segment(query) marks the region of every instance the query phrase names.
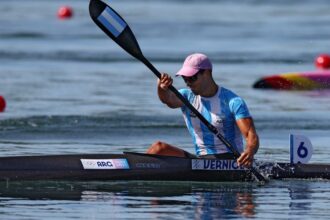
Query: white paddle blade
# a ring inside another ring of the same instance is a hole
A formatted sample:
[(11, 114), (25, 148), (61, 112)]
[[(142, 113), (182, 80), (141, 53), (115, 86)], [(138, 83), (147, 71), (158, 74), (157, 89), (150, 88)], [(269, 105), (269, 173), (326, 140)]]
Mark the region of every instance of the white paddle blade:
[(301, 163), (305, 164), (308, 163), (312, 156), (313, 152), (313, 147), (311, 141), (306, 136), (302, 135), (300, 135), (290, 134), (290, 162), (293, 164)]

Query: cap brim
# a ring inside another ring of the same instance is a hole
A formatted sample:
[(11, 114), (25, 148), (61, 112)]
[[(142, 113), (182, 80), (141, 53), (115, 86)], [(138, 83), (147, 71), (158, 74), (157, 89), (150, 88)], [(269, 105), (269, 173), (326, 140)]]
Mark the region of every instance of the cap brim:
[(197, 69), (185, 66), (186, 67), (182, 67), (176, 74), (176, 76), (182, 76), (191, 77), (195, 75), (199, 70), (200, 69)]

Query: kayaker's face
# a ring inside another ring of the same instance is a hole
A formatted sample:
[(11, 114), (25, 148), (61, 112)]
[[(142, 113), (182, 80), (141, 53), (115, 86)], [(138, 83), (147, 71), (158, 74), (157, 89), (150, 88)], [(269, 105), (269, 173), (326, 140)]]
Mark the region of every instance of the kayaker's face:
[(186, 84), (192, 91), (194, 94), (198, 95), (200, 90), (200, 84), (202, 80), (202, 76), (205, 70), (199, 70), (195, 75), (191, 77), (187, 77), (183, 76), (182, 77)]

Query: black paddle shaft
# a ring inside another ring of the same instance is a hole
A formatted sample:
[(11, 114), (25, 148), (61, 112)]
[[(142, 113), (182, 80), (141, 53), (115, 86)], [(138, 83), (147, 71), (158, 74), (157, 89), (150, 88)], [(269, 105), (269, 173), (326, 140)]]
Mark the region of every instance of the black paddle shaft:
[[(109, 6), (103, 2), (99, 0), (91, 0), (89, 7), (90, 15), (92, 19), (97, 25), (101, 29), (114, 41), (127, 52), (137, 59), (144, 63), (158, 78), (161, 78), (161, 73), (145, 58), (133, 33), (130, 28), (121, 16), (114, 10)], [(179, 93), (177, 89), (171, 85), (169, 88), (201, 121), (206, 125), (208, 129), (218, 137), (233, 153), (236, 158), (240, 158), (240, 153), (223, 137), (215, 126), (214, 126), (201, 115), (187, 99), (183, 97), (181, 93)], [(250, 168), (251, 172), (255, 175), (258, 180), (265, 182), (265, 178), (256, 170), (252, 167)]]

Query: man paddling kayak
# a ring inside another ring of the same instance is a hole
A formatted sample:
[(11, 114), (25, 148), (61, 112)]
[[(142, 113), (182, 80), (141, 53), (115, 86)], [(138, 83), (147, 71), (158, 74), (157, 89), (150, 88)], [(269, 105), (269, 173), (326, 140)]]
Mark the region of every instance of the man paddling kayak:
[[(216, 84), (212, 76), (212, 63), (206, 55), (200, 53), (196, 53), (187, 57), (184, 62), (182, 67), (176, 75), (182, 77), (188, 88), (178, 90), (211, 124), (217, 128), (220, 132), (241, 154), (237, 161), (240, 166), (249, 167), (252, 165), (255, 154), (259, 147), (259, 141), (252, 117), (249, 112), (248, 108), (243, 99), (231, 91)], [(188, 129), (193, 139), (197, 156), (211, 158), (234, 158), (231, 151), (196, 117), (173, 92), (168, 89), (174, 80), (167, 74), (163, 73), (158, 81), (158, 95), (160, 100), (171, 108), (181, 108)], [(183, 157), (193, 157), (195, 156), (179, 148), (164, 142), (157, 141), (148, 149), (147, 153)], [(245, 149), (243, 149), (242, 135), (245, 139)]]

